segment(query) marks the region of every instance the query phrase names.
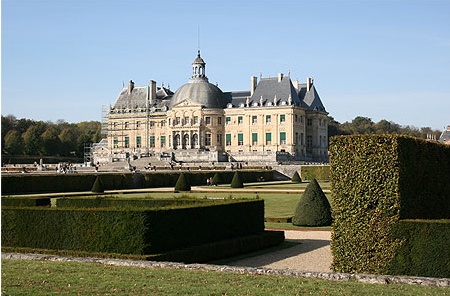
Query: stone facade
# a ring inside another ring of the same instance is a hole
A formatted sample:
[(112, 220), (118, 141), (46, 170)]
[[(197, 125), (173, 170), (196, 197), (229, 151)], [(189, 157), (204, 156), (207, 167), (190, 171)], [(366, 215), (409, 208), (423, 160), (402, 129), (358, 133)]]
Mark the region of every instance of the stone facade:
[(183, 161), (274, 161), (328, 161), (328, 130), (327, 113), (315, 88), (313, 79), (308, 78), (306, 84), (301, 84), (280, 73), (277, 77), (265, 78), (250, 77), (250, 91), (222, 92), (217, 86), (209, 83), (205, 71), (206, 65), (199, 52), (192, 65), (192, 75), (188, 82), (182, 86), (174, 93), (168, 88), (156, 86), (156, 82), (152, 80), (148, 86), (135, 86), (132, 81), (120, 92), (115, 104), (108, 110), (108, 149), (111, 160), (123, 160), (129, 157), (155, 156)]

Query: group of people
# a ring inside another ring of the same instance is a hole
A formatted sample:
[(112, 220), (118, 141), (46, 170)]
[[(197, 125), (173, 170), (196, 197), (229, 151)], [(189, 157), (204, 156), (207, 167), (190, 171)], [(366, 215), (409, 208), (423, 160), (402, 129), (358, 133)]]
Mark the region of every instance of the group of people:
[(213, 182), (213, 178), (211, 177), (210, 177), (206, 179), (206, 182), (207, 186), (214, 186), (212, 185), (216, 186), (218, 185), (217, 182)]
[(76, 173), (76, 167), (70, 162), (66, 162), (68, 163), (58, 163), (56, 167), (56, 173)]

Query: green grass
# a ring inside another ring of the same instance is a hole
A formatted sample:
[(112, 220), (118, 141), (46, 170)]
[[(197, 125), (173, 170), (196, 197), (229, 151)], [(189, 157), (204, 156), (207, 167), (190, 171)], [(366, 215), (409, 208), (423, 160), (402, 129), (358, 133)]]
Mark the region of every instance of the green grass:
[(224, 272), (172, 269), (159, 269), (132, 267), (113, 266), (96, 263), (61, 262), (17, 260), (2, 260), (2, 295), (57, 295), (61, 294), (76, 295), (307, 295), (311, 294), (316, 295), (449, 295), (449, 288), (425, 287), (414, 285), (404, 285), (394, 284), (384, 285), (353, 282), (339, 282), (302, 278), (297, 278), (268, 275), (239, 274)]

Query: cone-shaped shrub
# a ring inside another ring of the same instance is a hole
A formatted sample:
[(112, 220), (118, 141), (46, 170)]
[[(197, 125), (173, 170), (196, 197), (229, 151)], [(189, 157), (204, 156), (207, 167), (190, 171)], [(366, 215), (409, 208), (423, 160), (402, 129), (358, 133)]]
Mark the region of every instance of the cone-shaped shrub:
[(101, 177), (97, 176), (93, 185), (91, 189), (91, 192), (96, 193), (104, 193), (104, 187), (103, 183), (100, 178)]
[(231, 184), (231, 188), (243, 188), (244, 186), (243, 182), (241, 180), (240, 175), (238, 171), (237, 170), (233, 176), (233, 178)]
[(292, 220), (292, 224), (298, 226), (326, 226), (331, 225), (331, 207), (326, 197), (316, 179), (313, 179), (307, 187), (305, 191), (301, 197), (298, 203)]
[(298, 172), (296, 171), (292, 177), (291, 181), (294, 183), (301, 183), (302, 181), (300, 176)]
[(181, 173), (179, 177), (178, 178), (177, 182), (174, 189), (175, 192), (184, 191), (191, 191), (191, 187), (187, 181), (184, 173)]
[(222, 179), (220, 173), (218, 172), (216, 172), (211, 181), (212, 184), (210, 185), (218, 185), (222, 183)]

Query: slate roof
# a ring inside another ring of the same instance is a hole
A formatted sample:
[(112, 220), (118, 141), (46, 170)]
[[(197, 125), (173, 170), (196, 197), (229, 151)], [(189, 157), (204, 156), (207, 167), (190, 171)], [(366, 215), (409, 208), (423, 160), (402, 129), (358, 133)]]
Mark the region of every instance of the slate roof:
[[(128, 93), (128, 88), (124, 87), (119, 94), (113, 107), (115, 109), (123, 109), (127, 108), (131, 109), (138, 108), (145, 108), (147, 100), (148, 94), (148, 86), (137, 86), (132, 89), (131, 93)], [(162, 87), (157, 87), (156, 95), (156, 99), (152, 102), (154, 107), (158, 107), (167, 106), (171, 97), (175, 94), (170, 90), (166, 88)]]

